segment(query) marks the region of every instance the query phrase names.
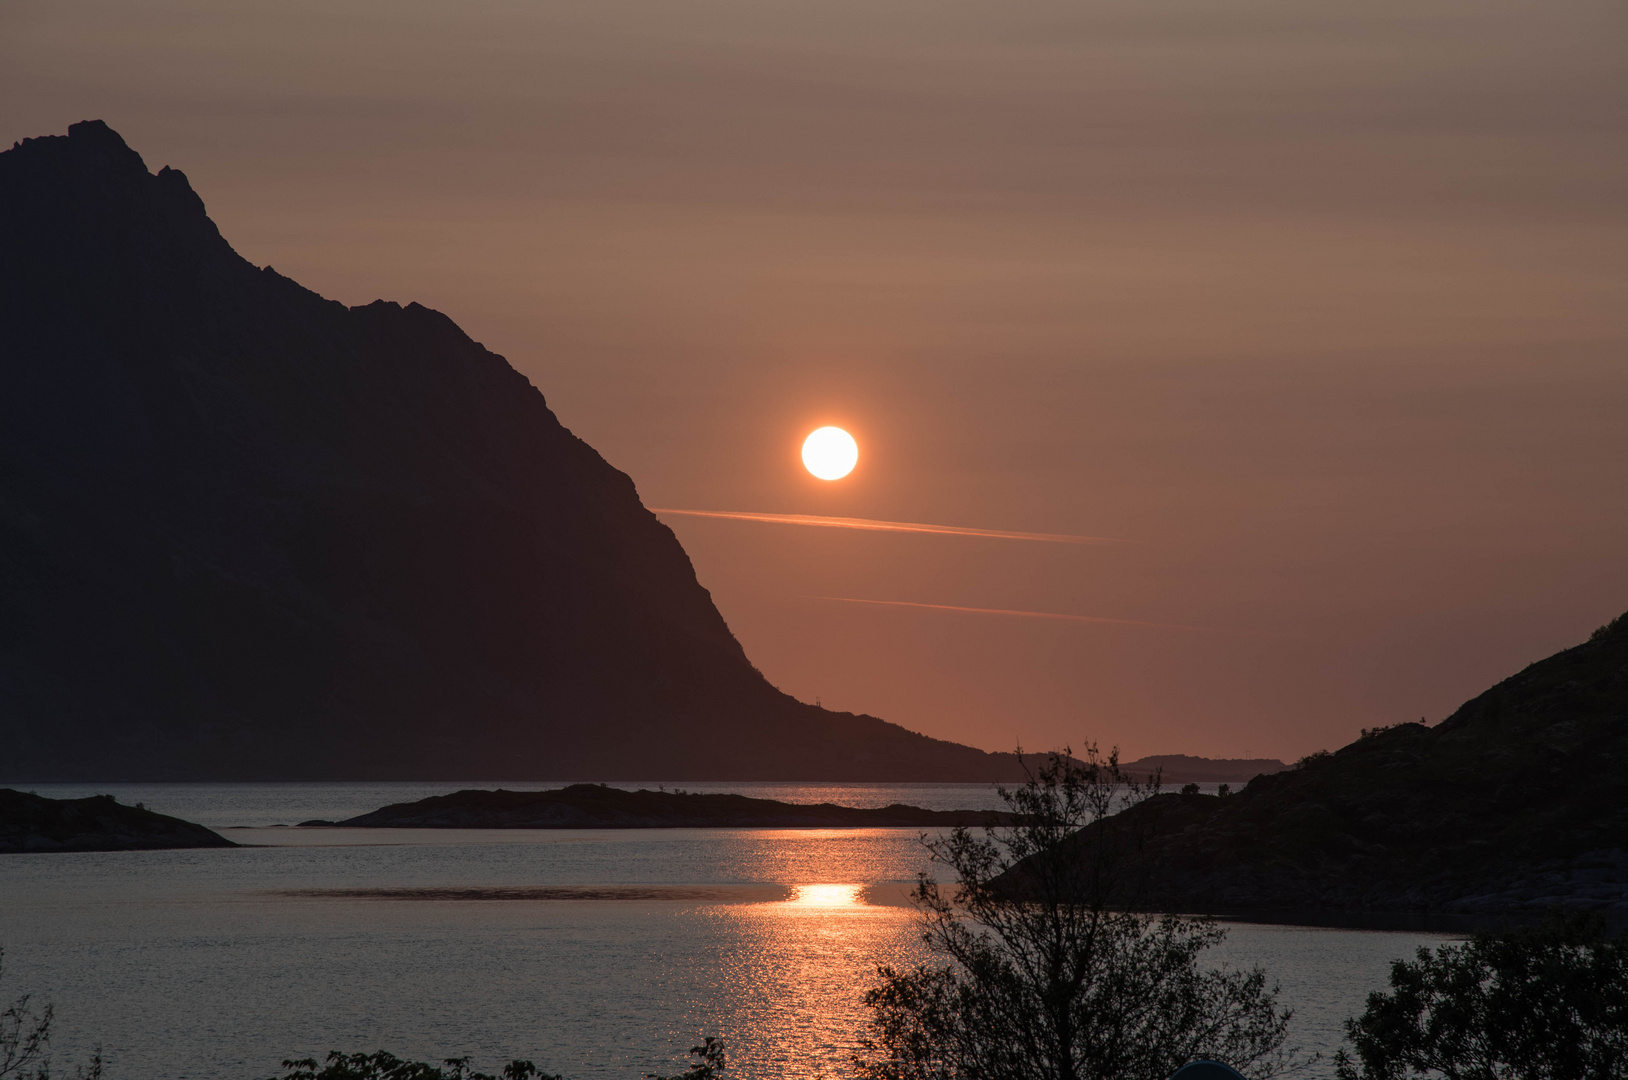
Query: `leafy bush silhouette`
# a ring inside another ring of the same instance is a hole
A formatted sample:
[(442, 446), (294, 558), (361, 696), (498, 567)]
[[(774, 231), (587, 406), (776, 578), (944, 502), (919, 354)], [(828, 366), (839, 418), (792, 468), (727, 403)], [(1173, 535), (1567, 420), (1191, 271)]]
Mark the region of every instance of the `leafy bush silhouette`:
[(1335, 1056), (1338, 1080), (1408, 1080), (1439, 1076), (1480, 1080), (1619, 1080), (1628, 1075), (1628, 938), (1608, 939), (1597, 917), (1554, 918), (1539, 928), (1502, 933), (1479, 933), (1463, 945), (1419, 949), (1415, 961), (1398, 960), (1391, 965), (1390, 991), (1370, 994), (1364, 1014), (1345, 1023), (1355, 1056), (1343, 1049)]
[(440, 1066), (400, 1059), (385, 1051), (366, 1054), (331, 1051), (322, 1064), (313, 1058), (284, 1060), (285, 1074), (272, 1080), (564, 1080), (559, 1076), (540, 1071), (529, 1061), (516, 1060), (506, 1065), (498, 1076), (470, 1070), (468, 1057), (445, 1059)]
[[(440, 1065), (401, 1059), (383, 1050), (368, 1054), (331, 1051), (322, 1063), (313, 1058), (284, 1060), (285, 1073), (271, 1080), (563, 1080), (562, 1076), (541, 1071), (531, 1061), (512, 1060), (497, 1076), (472, 1070), (469, 1057), (444, 1059)], [(690, 1052), (700, 1059), (689, 1069), (673, 1078), (646, 1073), (648, 1080), (719, 1080), (725, 1068), (724, 1043), (709, 1035), (701, 1046), (693, 1047)]]

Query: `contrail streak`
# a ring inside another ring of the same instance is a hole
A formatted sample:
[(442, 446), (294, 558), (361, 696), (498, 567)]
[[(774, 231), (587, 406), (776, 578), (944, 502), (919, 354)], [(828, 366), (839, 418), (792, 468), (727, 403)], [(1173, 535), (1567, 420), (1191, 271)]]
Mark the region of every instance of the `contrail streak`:
[(994, 530), (868, 519), (790, 514), (777, 514), (661, 508), (651, 508), (652, 513), (728, 519), (770, 523), (878, 531), (905, 532), (1071, 544), (1110, 543), (1133, 543), (1125, 539), (1062, 534)]
[(932, 610), (1014, 617), (1036, 618), (1092, 624), (1106, 624), (1189, 630), (1204, 630), (1208, 628), (1182, 624), (1176, 624), (1069, 614), (1008, 609), (992, 609), (975, 607), (841, 597), (817, 596), (810, 599), (884, 606), (893, 606)]

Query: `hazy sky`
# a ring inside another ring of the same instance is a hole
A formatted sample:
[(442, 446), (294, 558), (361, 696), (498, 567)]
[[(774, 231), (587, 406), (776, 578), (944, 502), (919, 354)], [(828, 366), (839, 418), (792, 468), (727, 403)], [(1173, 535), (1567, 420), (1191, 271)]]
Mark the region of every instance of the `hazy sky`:
[[(789, 693), (993, 749), (1096, 739), (1129, 752), (1293, 756), (1346, 743), (1361, 727), (1446, 714), (1471, 695), (1628, 608), (1628, 4), (1615, 0), (1330, 3), (1326, 0), (958, 0), (313, 2), (0, 0), (0, 140), (61, 132), (80, 118), (107, 119), (149, 162), (184, 169), (237, 250), (345, 303), (413, 299), (444, 311), (539, 385), (562, 420), (633, 477), (649, 507), (841, 516), (1126, 540), (1081, 544), (668, 516), (752, 660)], [(859, 438), (860, 468), (838, 484), (812, 480), (796, 460), (802, 435), (830, 422)], [(964, 608), (1086, 616), (1093, 621), (982, 613)]]

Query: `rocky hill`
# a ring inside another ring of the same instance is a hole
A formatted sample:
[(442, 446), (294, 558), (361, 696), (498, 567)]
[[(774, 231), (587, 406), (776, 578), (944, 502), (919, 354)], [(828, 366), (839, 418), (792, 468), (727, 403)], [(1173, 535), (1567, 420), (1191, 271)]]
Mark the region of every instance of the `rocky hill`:
[(237, 846), (203, 826), (119, 803), (110, 794), (70, 800), (58, 800), (9, 789), (0, 789), (0, 853), (140, 850)]
[(1015, 759), (925, 737), (872, 717), (823, 711), (779, 693), (748, 662), (672, 533), (643, 507), (631, 481), (560, 424), (529, 381), (435, 310), (381, 301), (348, 308), (239, 257), (221, 236), (183, 174), (167, 167), (154, 175), (113, 130), (94, 120), (0, 154), (0, 625), (0, 779), (560, 778), (986, 780), (1015, 776)]
[(1126, 901), (1160, 910), (1314, 920), (1338, 915), (1426, 913), (1485, 918), (1536, 912), (1555, 905), (1597, 909), (1616, 922), (1628, 921), (1628, 616), (1622, 616), (1582, 644), (1538, 662), (1475, 698), (1434, 727), (1410, 723), (1370, 732), (1337, 752), (1314, 755), (1286, 771), (1258, 777), (1231, 796), (1164, 794), (1139, 805), (1110, 823), (1143, 845), (1125, 879), (1135, 884)]

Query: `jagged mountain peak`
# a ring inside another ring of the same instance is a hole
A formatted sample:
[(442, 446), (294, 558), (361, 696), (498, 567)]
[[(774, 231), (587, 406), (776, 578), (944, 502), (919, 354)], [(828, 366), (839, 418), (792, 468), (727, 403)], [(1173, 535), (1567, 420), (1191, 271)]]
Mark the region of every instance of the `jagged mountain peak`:
[(0, 458), (0, 744), (0, 779), (261, 777), (993, 779), (1016, 768), (1006, 757), (927, 738), (869, 717), (829, 713), (782, 695), (751, 666), (671, 531), (641, 505), (632, 481), (561, 425), (531, 382), (440, 313), (415, 303), (338, 304), (241, 258), (223, 239), (179, 170), (152, 172), (105, 122), (90, 121), (0, 153)]

